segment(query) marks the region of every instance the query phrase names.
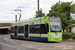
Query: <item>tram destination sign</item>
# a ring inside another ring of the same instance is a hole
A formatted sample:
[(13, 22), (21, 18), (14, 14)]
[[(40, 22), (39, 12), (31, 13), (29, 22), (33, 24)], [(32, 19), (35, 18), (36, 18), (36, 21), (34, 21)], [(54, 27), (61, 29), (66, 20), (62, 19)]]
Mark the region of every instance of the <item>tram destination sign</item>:
[(51, 22), (60, 22), (60, 19), (55, 17), (53, 18), (54, 17), (50, 17), (49, 20)]

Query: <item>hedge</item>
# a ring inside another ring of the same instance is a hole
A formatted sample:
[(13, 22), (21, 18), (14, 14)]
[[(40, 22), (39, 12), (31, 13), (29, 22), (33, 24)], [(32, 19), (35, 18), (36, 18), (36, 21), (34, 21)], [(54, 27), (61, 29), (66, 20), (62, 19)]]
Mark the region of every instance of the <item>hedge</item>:
[(75, 39), (75, 33), (73, 33), (72, 36), (73, 39)]
[(63, 39), (69, 39), (71, 38), (75, 39), (75, 33), (71, 33), (73, 32), (69, 33), (71, 32), (64, 32), (63, 35)]

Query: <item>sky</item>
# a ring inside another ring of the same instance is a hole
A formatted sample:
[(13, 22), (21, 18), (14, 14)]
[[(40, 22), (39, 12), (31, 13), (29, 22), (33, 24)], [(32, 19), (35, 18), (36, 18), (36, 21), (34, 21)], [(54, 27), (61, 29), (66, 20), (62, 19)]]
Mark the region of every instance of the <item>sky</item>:
[[(5, 23), (14, 22), (15, 20), (15, 15), (16, 13), (19, 20), (19, 13), (18, 15), (19, 11), (16, 12), (15, 10), (18, 9), (19, 10), (23, 10), (21, 12), (22, 18), (21, 16), (21, 20), (26, 20), (32, 18), (36, 17), (35, 16), (36, 11), (38, 10), (37, 7), (37, 0), (0, 0), (0, 23)], [(59, 0), (39, 0), (39, 4), (40, 8), (42, 8), (44, 14), (45, 12), (45, 16), (49, 11), (51, 6), (58, 2)], [(60, 0), (61, 1), (65, 2), (69, 2), (73, 1), (74, 4), (75, 2), (75, 0)]]

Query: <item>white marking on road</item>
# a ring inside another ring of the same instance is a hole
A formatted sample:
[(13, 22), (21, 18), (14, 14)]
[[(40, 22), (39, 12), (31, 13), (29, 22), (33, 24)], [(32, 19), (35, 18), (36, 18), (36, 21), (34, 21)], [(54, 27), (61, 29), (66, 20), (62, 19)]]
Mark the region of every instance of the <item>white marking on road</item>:
[(3, 39), (12, 43), (16, 44), (17, 43), (13, 42), (12, 41), (7, 39), (7, 37), (6, 37)]
[(8, 39), (5, 39), (8, 37), (5, 37), (4, 40), (8, 41)]
[(30, 48), (32, 48), (40, 50), (45, 50), (56, 49), (64, 49), (62, 48), (53, 48), (55, 47), (51, 48), (38, 48), (29, 46), (22, 44), (20, 45)]
[(20, 45), (30, 48), (38, 49), (37, 48), (29, 46), (22, 44)]
[(48, 50), (52, 49), (50, 50), (57, 49), (55, 50), (60, 49), (60, 50), (64, 48), (38, 48), (38, 50)]
[(17, 48), (10, 45), (5, 44), (0, 42), (1, 45), (4, 45), (15, 49), (19, 50), (21, 50)]

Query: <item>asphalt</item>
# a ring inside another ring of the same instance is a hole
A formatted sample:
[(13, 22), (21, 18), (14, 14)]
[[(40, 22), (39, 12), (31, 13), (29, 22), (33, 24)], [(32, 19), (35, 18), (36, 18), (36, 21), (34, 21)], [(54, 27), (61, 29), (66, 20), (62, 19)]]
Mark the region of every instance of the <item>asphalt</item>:
[(40, 42), (36, 41), (24, 40), (16, 39), (12, 39), (11, 40), (10, 35), (4, 35), (0, 36), (0, 50), (75, 50), (75, 42), (73, 41), (74, 42), (70, 41), (72, 42), (65, 41), (59, 42)]

